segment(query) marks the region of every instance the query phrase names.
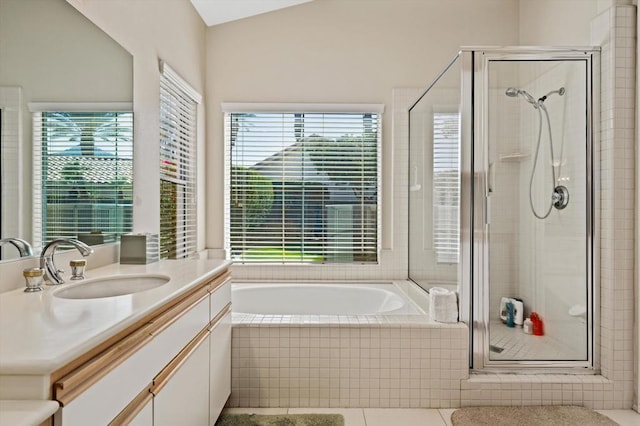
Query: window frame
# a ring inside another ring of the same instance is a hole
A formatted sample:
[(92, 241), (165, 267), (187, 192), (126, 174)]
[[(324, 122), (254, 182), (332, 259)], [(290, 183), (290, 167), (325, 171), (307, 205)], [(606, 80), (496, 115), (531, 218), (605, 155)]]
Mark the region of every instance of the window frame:
[[(221, 108), (224, 118), (224, 240), (225, 258), (232, 261), (236, 264), (249, 265), (344, 265), (375, 265), (381, 263), (382, 239), (382, 123), (384, 111), (384, 104), (344, 104), (322, 103), (222, 103)], [(231, 216), (231, 151), (230, 147), (231, 141), (231, 127), (228, 123), (228, 116), (235, 113), (278, 114), (371, 114), (377, 115), (376, 176), (377, 191), (376, 198), (376, 261), (366, 262), (353, 261), (349, 262), (337, 262), (287, 261), (281, 260), (267, 261), (263, 260), (259, 261), (236, 260), (231, 258), (231, 241), (230, 234), (231, 226), (230, 222)]]

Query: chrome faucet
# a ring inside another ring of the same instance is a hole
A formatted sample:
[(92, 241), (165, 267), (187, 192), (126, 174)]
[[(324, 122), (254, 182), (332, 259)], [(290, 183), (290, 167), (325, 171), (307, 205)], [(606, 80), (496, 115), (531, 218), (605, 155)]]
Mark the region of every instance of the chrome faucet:
[(20, 257), (24, 257), (33, 256), (33, 250), (31, 245), (26, 241), (22, 239), (13, 237), (9, 237), (0, 239), (0, 247), (6, 243), (13, 245), (19, 252)]
[(55, 239), (48, 243), (43, 249), (40, 258), (40, 267), (44, 270), (47, 281), (52, 285), (56, 285), (64, 283), (62, 276), (63, 271), (56, 268), (54, 261), (54, 257), (55, 249), (60, 245), (72, 245), (81, 253), (83, 257), (86, 257), (93, 253), (93, 249), (86, 244), (76, 239), (64, 238)]

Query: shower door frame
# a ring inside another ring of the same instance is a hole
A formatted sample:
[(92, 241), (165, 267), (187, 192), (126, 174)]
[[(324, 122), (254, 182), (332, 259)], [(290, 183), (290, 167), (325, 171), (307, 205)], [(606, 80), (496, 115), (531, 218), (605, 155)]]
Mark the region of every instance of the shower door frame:
[[(597, 283), (599, 275), (599, 265), (594, 253), (599, 253), (599, 231), (598, 222), (599, 202), (595, 185), (598, 180), (596, 139), (599, 113), (596, 108), (599, 104), (597, 79), (593, 75), (599, 75), (599, 48), (595, 47), (520, 47), (486, 48), (462, 48), (462, 76), (463, 124), (463, 140), (472, 143), (462, 143), (461, 252), (460, 275), (462, 279), (460, 290), (461, 319), (470, 326), (470, 350), (469, 361), (471, 370), (500, 371), (512, 372), (526, 367), (529, 372), (562, 372), (593, 374), (597, 372), (594, 351), (599, 337), (595, 330), (599, 320), (598, 316)], [(489, 213), (488, 180), (489, 159), (488, 118), (489, 62), (500, 61), (540, 61), (549, 60), (586, 61), (587, 106), (586, 117), (586, 177), (587, 183), (586, 198), (587, 292), (587, 359), (578, 361), (530, 360), (491, 360), (489, 348), (489, 234), (488, 227)]]

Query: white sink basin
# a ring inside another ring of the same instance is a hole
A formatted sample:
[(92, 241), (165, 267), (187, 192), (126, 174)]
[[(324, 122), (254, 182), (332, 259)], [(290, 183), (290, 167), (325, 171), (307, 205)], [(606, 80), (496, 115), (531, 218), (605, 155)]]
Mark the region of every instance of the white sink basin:
[(52, 296), (65, 299), (88, 299), (103, 298), (134, 294), (159, 287), (169, 282), (170, 277), (161, 275), (123, 275), (96, 279), (55, 291)]

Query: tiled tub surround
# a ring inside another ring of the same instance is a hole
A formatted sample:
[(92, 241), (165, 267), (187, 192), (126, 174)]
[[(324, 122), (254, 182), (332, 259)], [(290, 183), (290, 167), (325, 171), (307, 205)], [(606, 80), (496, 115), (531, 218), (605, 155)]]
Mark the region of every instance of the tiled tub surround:
[[(233, 313), (232, 339), (232, 393), (227, 405), (231, 407), (440, 407), (459, 407), (461, 380), (468, 378), (468, 332), (465, 324), (444, 324), (431, 321), (426, 314), (400, 315), (263, 315)], [(410, 293), (414, 284), (402, 282), (397, 284)]]

